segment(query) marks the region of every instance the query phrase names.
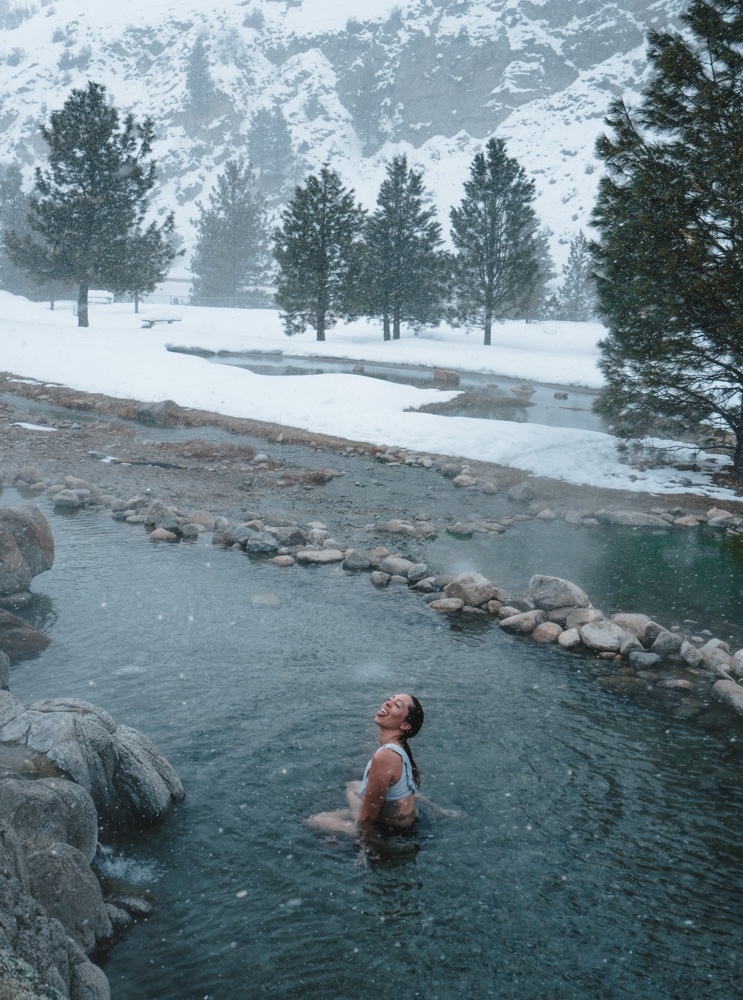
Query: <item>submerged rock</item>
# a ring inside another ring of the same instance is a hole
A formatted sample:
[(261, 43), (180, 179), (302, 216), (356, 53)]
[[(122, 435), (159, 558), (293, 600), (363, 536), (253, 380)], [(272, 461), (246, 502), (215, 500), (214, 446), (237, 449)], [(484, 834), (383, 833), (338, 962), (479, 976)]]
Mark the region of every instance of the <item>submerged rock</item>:
[(35, 656), (49, 645), (51, 640), (48, 636), (28, 625), (25, 620), (6, 611), (0, 610), (0, 652), (5, 653), (11, 661), (17, 661)]

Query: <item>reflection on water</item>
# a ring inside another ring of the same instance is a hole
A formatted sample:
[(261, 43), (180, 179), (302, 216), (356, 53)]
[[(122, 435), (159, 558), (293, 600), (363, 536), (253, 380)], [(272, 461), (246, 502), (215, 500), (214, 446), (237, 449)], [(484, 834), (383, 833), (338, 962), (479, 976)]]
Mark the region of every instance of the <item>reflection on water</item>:
[[(736, 721), (706, 711), (694, 722), (677, 720), (660, 708), (650, 712), (603, 690), (579, 658), (512, 639), (490, 624), (458, 622), (456, 631), (407, 592), (374, 590), (365, 576), (347, 576), (340, 568), (282, 570), (208, 545), (156, 546), (137, 531), (85, 510), (73, 520), (50, 516), (57, 544), (56, 567), (34, 582), (54, 605), (53, 643), (36, 661), (13, 669), (11, 688), (22, 700), (81, 694), (150, 735), (177, 767), (189, 795), (161, 828), (134, 835), (116, 848), (111, 865), (156, 895), (159, 909), (116, 948), (106, 968), (115, 1000), (197, 1000), (234, 997), (315, 998), (509, 998), (515, 1000), (737, 996), (743, 911), (743, 848), (737, 835), (743, 802), (742, 757)], [(312, 832), (303, 825), (306, 815), (341, 805), (344, 781), (359, 774), (375, 743), (373, 713), (391, 688), (412, 690), (424, 704), (428, 721), (414, 744), (428, 797), (464, 815), (454, 820), (423, 809), (412, 850), (372, 861), (348, 841)]]

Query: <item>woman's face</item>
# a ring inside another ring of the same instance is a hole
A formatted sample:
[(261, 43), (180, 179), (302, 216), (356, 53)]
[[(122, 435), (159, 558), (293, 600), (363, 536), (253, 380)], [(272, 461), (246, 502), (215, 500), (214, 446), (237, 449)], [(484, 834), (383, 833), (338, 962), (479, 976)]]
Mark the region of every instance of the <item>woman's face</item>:
[(413, 706), (412, 696), (406, 694), (396, 694), (387, 699), (376, 713), (374, 721), (380, 728), (392, 730), (405, 730), (410, 727), (405, 721), (410, 710)]

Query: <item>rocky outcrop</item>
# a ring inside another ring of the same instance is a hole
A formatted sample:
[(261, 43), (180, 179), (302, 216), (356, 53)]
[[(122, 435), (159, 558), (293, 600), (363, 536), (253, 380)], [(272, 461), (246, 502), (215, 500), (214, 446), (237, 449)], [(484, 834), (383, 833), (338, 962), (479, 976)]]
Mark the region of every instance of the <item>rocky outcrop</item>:
[(109, 714), (85, 701), (70, 699), (57, 699), (36, 703), (26, 708), (10, 692), (0, 692), (0, 742), (22, 744), (46, 756), (92, 796), (100, 824), (113, 828), (156, 822), (162, 818), (171, 805), (184, 797), (183, 787), (175, 771), (150, 740), (137, 730), (116, 724)]
[(31, 505), (24, 507), (0, 507), (0, 597), (26, 591), (35, 576), (51, 568), (54, 558), (54, 542), (47, 520), (36, 506)]

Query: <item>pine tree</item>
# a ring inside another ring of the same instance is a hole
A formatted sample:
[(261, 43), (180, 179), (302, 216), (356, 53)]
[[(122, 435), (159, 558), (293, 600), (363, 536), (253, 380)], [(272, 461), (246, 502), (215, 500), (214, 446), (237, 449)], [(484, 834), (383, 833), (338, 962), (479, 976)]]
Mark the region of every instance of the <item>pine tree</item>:
[(294, 196), (282, 215), (282, 225), (275, 232), (274, 255), (279, 267), (276, 300), (282, 312), (285, 332), (289, 335), (304, 331), (308, 325), (315, 329), (318, 341), (324, 341), (326, 329), (333, 325), (338, 318), (350, 318), (358, 313), (358, 277), (361, 259), (361, 244), (364, 221), (364, 211), (356, 204), (353, 191), (346, 191), (338, 174), (325, 163), (318, 176), (310, 175), (304, 185), (297, 186)]
[(191, 267), (194, 277), (192, 298), (201, 304), (222, 305), (250, 304), (255, 295), (254, 287), (265, 281), (268, 264), (268, 232), (263, 201), (255, 192), (253, 171), (249, 162), (240, 159), (227, 161), (207, 207), (200, 206), (200, 214), (195, 223), (198, 236)]
[(42, 282), (53, 280), (78, 285), (78, 326), (88, 327), (88, 289), (98, 286), (119, 290), (141, 291), (162, 279), (175, 254), (166, 237), (174, 222), (170, 215), (163, 224), (142, 228), (148, 205), (148, 195), (155, 182), (155, 163), (146, 161), (153, 142), (153, 122), (148, 118), (139, 126), (130, 114), (120, 126), (118, 112), (107, 100), (105, 86), (90, 81), (85, 90), (73, 90), (61, 109), (52, 113), (50, 126), (41, 129), (49, 148), (49, 170), (37, 169), (28, 220), (32, 235), (10, 230), (4, 237), (5, 248), (12, 260)]
[(187, 63), (186, 80), (186, 88), (188, 96), (187, 109), (194, 117), (202, 121), (211, 118), (217, 109), (218, 95), (211, 76), (208, 54), (203, 36), (199, 36), (194, 44)]
[(592, 273), (593, 265), (588, 241), (581, 230), (571, 241), (568, 260), (562, 270), (562, 280), (557, 301), (557, 318), (578, 322), (587, 322), (594, 318), (596, 313), (595, 287)]
[(363, 283), (367, 314), (382, 317), (384, 340), (400, 339), (401, 322), (434, 323), (440, 319), (446, 294), (445, 256), (441, 253), (441, 229), (424, 188), (421, 173), (408, 168), (406, 156), (395, 156), (387, 166), (387, 177), (380, 187), (376, 211), (366, 223), (366, 250)]
[(655, 74), (637, 110), (631, 113), (622, 100), (614, 101), (606, 120), (613, 134), (600, 137), (596, 148), (609, 173), (602, 180), (593, 222), (601, 236), (591, 247), (595, 262), (600, 309), (610, 333), (601, 344), (601, 368), (608, 382), (599, 404), (611, 415), (645, 417), (647, 424), (660, 417), (683, 422), (709, 417), (735, 435), (734, 467), (743, 472), (743, 128), (743, 6), (739, 0), (694, 0), (682, 18), (687, 34), (650, 32), (649, 60)]
[(275, 107), (273, 111), (266, 108), (259, 109), (254, 115), (248, 137), (248, 146), (251, 164), (263, 175), (284, 177), (293, 173), (294, 155), (290, 135), (281, 107)]
[(487, 144), (486, 151), (475, 156), (460, 207), (451, 210), (452, 240), (458, 252), (454, 262), (456, 311), (461, 320), (481, 323), (484, 331), (484, 344), (491, 345), (492, 320), (524, 312), (539, 279), (539, 254), (536, 219), (533, 209), (534, 186), (516, 160), (507, 155), (504, 141), (492, 138)]
[(537, 228), (537, 221), (535, 216), (534, 223), (534, 245), (537, 268), (534, 283), (529, 296), (519, 304), (519, 309), (507, 314), (507, 318), (534, 320), (542, 318), (548, 308), (547, 304), (548, 300), (547, 288), (548, 284), (556, 275), (554, 264), (550, 249), (550, 239), (553, 233), (548, 227)]

